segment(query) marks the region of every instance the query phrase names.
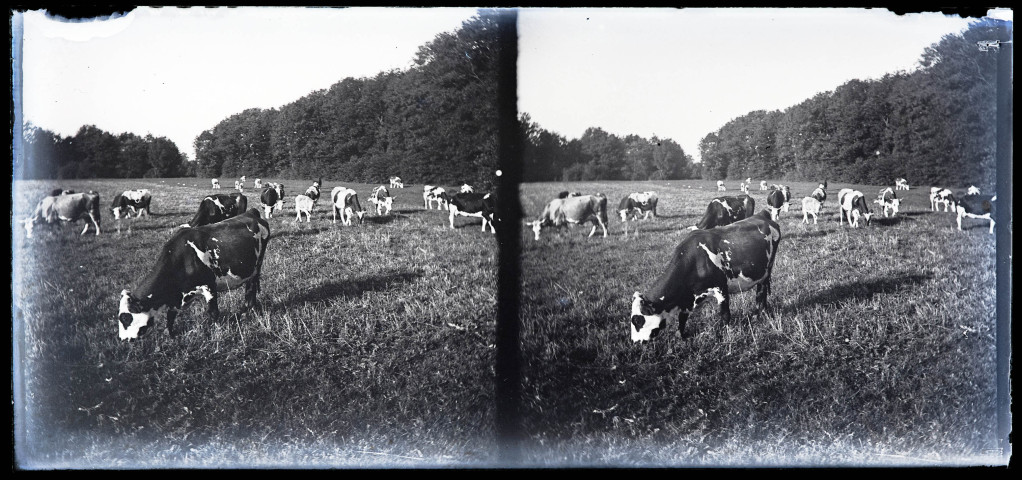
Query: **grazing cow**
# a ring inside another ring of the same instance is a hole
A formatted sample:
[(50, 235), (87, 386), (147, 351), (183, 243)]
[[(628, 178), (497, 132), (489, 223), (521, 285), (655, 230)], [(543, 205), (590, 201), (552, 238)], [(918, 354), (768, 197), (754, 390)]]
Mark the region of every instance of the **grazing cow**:
[(235, 181), (235, 189), (240, 192), (243, 193), (244, 187), (243, 188), (243, 183), (239, 181)]
[(848, 219), (849, 226), (857, 229), (860, 218), (864, 219), (865, 226), (869, 226), (872, 214), (869, 209), (863, 193), (859, 191), (846, 188), (839, 191), (838, 202), (840, 207), (839, 218), (839, 222), (844, 223), (844, 218)]
[(909, 190), (910, 188), (908, 183), (906, 179), (902, 178), (896, 178), (895, 181), (895, 189), (898, 190)]
[(71, 194), (76, 193), (74, 190), (57, 188), (52, 190), (49, 196), (55, 196)]
[(768, 190), (767, 182), (765, 180), (761, 180), (760, 185), (760, 189), (761, 191), (765, 191)]
[(111, 211), (114, 218), (119, 220), (122, 216), (126, 218), (132, 213), (136, 213), (136, 218), (140, 217), (144, 214), (148, 217), (150, 213), (151, 193), (148, 189), (140, 189), (138, 190), (129, 190), (116, 195), (113, 200), (111, 207)]
[(726, 191), (726, 188), (723, 180), (718, 180), (717, 183), (717, 191)]
[(811, 197), (804, 197), (802, 201), (803, 223), (808, 224), (808, 215), (812, 215), (814, 219), (813, 223), (817, 225), (817, 219), (822, 209), (822, 202), (815, 197), (809, 196)]
[[(901, 199), (897, 199), (895, 192), (891, 187), (888, 187), (879, 191), (878, 198), (874, 201), (883, 211), (884, 217), (892, 216), (896, 216), (899, 210)], [(890, 215), (888, 213), (889, 209), (891, 211)]]
[(446, 200), (445, 201), (446, 195), (445, 189), (429, 185), (425, 185), (423, 190), (424, 208), (428, 209), (432, 209), (432, 204), (435, 200), (437, 204), (437, 209), (441, 210), (447, 207)]
[(23, 221), (27, 239), (32, 237), (33, 230), (36, 223), (43, 223), (51, 225), (63, 222), (73, 223), (80, 219), (85, 219), (85, 227), (81, 233), (83, 236), (87, 231), (91, 222), (95, 227), (96, 235), (100, 234), (101, 217), (99, 204), (100, 198), (98, 193), (90, 191), (86, 193), (75, 193), (44, 197), (37, 205), (32, 215)]
[(258, 188), (263, 188), (264, 186), (261, 180), (261, 178), (257, 178), (254, 182), (254, 188), (260, 189)]
[(563, 191), (558, 194), (558, 198), (564, 199), (564, 198), (580, 196), (583, 195), (579, 192), (575, 192)]
[(394, 176), (389, 178), (390, 184), (390, 188), (404, 188), (404, 186), (401, 178), (396, 176)]
[(826, 191), (827, 185), (827, 181), (822, 182), (824, 183), (819, 184), (817, 188), (813, 190), (810, 196), (822, 203), (826, 200), (827, 196)]
[(246, 176), (241, 176), (239, 180), (243, 185), (246, 181)]
[(744, 292), (756, 287), (756, 312), (770, 309), (767, 300), (770, 290), (770, 278), (778, 245), (781, 238), (780, 227), (770, 217), (768, 212), (764, 210), (748, 218), (729, 225), (709, 230), (698, 230), (687, 236), (675, 250), (666, 269), (645, 293), (635, 292), (632, 297), (630, 329), (632, 342), (649, 341), (665, 324), (667, 316), (677, 312), (679, 332), (684, 336), (685, 325), (691, 312), (706, 298), (714, 298), (718, 303), (722, 324), (730, 323), (730, 294)]
[(311, 214), (317, 200), (303, 194), (295, 197), (296, 222), (301, 222), (303, 212), (306, 216), (307, 222), (311, 222)]
[(745, 194), (748, 194), (749, 191), (749, 187), (747, 183), (742, 182), (741, 184), (740, 182), (740, 191)]
[(389, 214), (392, 208), (393, 200), (386, 186), (381, 185), (374, 188), (369, 198), (371, 203), (376, 206), (376, 215)]
[(786, 203), (783, 191), (779, 190), (772, 190), (768, 193), (766, 201), (767, 205), (766, 208), (770, 214), (772, 220), (776, 221), (778, 219), (780, 211), (783, 210), (787, 211), (788, 204)]
[(318, 200), (320, 196), (320, 191), (322, 183), (322, 176), (317, 181), (313, 182), (313, 184), (305, 191), (304, 195), (314, 200)]
[(972, 185), (968, 188), (967, 193), (967, 195), (979, 195), (981, 192), (979, 188), (973, 185)]
[(197, 213), (190, 222), (180, 225), (183, 227), (196, 227), (216, 223), (236, 216), (246, 211), (247, 207), (247, 197), (239, 193), (237, 194), (215, 194), (205, 197), (200, 203)]
[(726, 196), (713, 199), (708, 205), (704, 215), (698, 224), (688, 229), (709, 229), (727, 225), (752, 216), (755, 208), (755, 200), (750, 196), (746, 195), (742, 195), (737, 197)]
[(121, 340), (136, 339), (155, 323), (154, 317), (159, 310), (166, 308), (167, 331), (174, 336), (173, 324), (179, 310), (200, 294), (207, 301), (207, 313), (215, 319), (220, 316), (217, 293), (245, 286), (244, 310), (261, 308), (257, 298), (260, 287), (261, 268), (270, 235), (269, 226), (254, 207), (242, 214), (218, 223), (178, 230), (165, 244), (153, 268), (136, 283), (132, 290), (123, 290), (119, 301), (118, 334)]
[(267, 184), (260, 197), (260, 198), (266, 218), (272, 218), (273, 211), (280, 211), (283, 207), (284, 189), (282, 184), (272, 182)]
[[(656, 208), (658, 199), (654, 190), (640, 193), (632, 193), (622, 199), (619, 205), (619, 216), (623, 224), (624, 234), (627, 238), (629, 220), (639, 220), (641, 215), (643, 221), (647, 219), (651, 216), (656, 217)], [(635, 234), (638, 235), (638, 227), (636, 225)]]
[(960, 231), (962, 230), (962, 219), (965, 217), (990, 220), (989, 233), (993, 235), (994, 231), (995, 222), (993, 218), (994, 211), (994, 203), (996, 200), (996, 196), (975, 195), (966, 195), (956, 204), (955, 209), (957, 213), (957, 224)]
[(747, 177), (747, 178), (744, 183), (747, 185), (751, 185), (751, 177)]
[(566, 198), (558, 198), (550, 201), (545, 207), (539, 218), (532, 222), (526, 222), (531, 227), (538, 242), (542, 228), (552, 226), (560, 228), (570, 224), (582, 224), (588, 221), (594, 224), (588, 237), (592, 237), (598, 226), (602, 228), (604, 238), (608, 235), (606, 226), (608, 222), (607, 209), (607, 197), (601, 193), (593, 195), (570, 196)]
[(494, 218), (495, 206), (495, 202), (493, 196), (489, 193), (462, 192), (449, 197), (445, 194), (443, 194), (445, 202), (448, 206), (449, 210), (449, 214), (450, 228), (455, 229), (454, 220), (455, 216), (463, 216), (478, 217), (482, 219), (482, 230), (484, 233), (488, 224), (492, 233), (495, 234)]
[(957, 200), (951, 190), (944, 188), (936, 187), (932, 187), (930, 196), (931, 208), (932, 211), (938, 211), (938, 205), (943, 204), (945, 212), (950, 211), (956, 211)]
[(220, 189), (221, 187), (218, 179), (214, 178), (215, 179), (211, 179), (212, 189)]
[(474, 192), (474, 188), (470, 185), (466, 184), (463, 184), (460, 188), (459, 193), (470, 193)]
[(357, 218), (358, 224), (362, 223), (365, 212), (360, 205), (358, 199), (356, 191), (342, 186), (338, 186), (333, 189), (331, 193), (332, 208), (333, 214), (333, 223), (336, 223), (337, 214), (340, 213), (341, 219), (343, 225), (352, 225), (353, 218)]

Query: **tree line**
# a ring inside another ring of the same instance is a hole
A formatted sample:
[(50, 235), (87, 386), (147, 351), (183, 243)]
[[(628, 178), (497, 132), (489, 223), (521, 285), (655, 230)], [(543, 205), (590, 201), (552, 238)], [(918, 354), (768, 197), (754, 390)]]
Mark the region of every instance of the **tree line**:
[(996, 170), (995, 147), (997, 100), (997, 51), (980, 51), (978, 41), (1010, 40), (1000, 20), (974, 21), (963, 34), (949, 34), (923, 51), (917, 71), (893, 73), (876, 80), (852, 80), (782, 111), (755, 111), (734, 119), (700, 141), (701, 175), (709, 179), (768, 178), (802, 181), (834, 181), (885, 185), (900, 176), (918, 184), (991, 185)]
[(23, 179), (129, 178), (154, 177), (177, 177), (194, 175), (194, 167), (180, 151), (175, 143), (167, 138), (148, 135), (141, 137), (132, 133), (113, 134), (91, 125), (82, 126), (75, 135), (64, 137), (51, 131), (29, 124), (24, 127), (22, 147), (24, 161), (15, 161), (13, 176)]

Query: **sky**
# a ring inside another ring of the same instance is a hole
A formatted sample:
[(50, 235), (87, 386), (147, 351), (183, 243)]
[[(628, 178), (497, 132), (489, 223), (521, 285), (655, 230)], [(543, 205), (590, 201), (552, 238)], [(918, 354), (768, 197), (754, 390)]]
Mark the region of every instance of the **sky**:
[[(760, 109), (783, 109), (853, 79), (879, 78), (885, 73), (914, 68), (922, 50), (946, 34), (960, 32), (970, 20), (935, 13), (898, 16), (885, 10), (837, 9), (525, 9), (519, 11), (518, 109), (544, 128), (575, 139), (593, 125), (619, 135), (634, 134), (672, 138), (698, 160), (698, 140), (735, 117)], [(195, 137), (228, 117), (249, 108), (277, 108), (349, 77), (366, 77), (391, 69), (408, 69), (417, 49), (440, 33), (457, 30), (477, 10), (444, 8), (139, 8), (120, 18), (82, 22), (58, 21), (37, 10), (23, 13), (23, 120), (68, 137), (87, 124), (115, 134), (126, 132), (168, 137), (192, 160)]]
[(434, 39), (437, 34), (454, 31), (476, 13), (476, 9), (322, 8), (140, 8), (118, 18), (80, 22), (57, 21), (41, 11), (30, 11), (23, 14), (23, 120), (65, 136), (74, 135), (82, 125), (94, 125), (115, 135), (124, 132), (170, 138), (190, 159), (194, 159), (193, 139), (225, 118), (250, 108), (277, 108), (350, 77), (361, 78), (389, 70), (410, 68), (418, 47)]
[(899, 15), (880, 9), (527, 9), (519, 12), (519, 112), (528, 113), (534, 122), (569, 139), (580, 137), (588, 127), (597, 127), (620, 136), (631, 134), (671, 138), (698, 161), (698, 141), (736, 117), (758, 110), (781, 110), (854, 79), (877, 79), (890, 72), (914, 69), (924, 49), (947, 34), (960, 33), (971, 20), (935, 13)]

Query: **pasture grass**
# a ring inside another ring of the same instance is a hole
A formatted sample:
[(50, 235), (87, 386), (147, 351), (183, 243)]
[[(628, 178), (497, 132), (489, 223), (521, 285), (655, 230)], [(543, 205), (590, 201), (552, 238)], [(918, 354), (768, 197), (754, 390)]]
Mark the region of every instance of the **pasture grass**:
[[(78, 236), (83, 224), (50, 230), (38, 226), (30, 240), (19, 223), (12, 226), (12, 315), (15, 319), (16, 462), (20, 468), (275, 467), (402, 467), (487, 465), (495, 460), (493, 412), (494, 321), (496, 313), (496, 242), (493, 234), (480, 232), (479, 219), (456, 218), (457, 230), (450, 230), (446, 212), (423, 210), (420, 186), (390, 190), (396, 201), (391, 216), (368, 215), (362, 226), (344, 226), (330, 222), (329, 190), (338, 184), (356, 189), (366, 211), (372, 185), (326, 181), (311, 223), (296, 223), (292, 202), (314, 179), (263, 179), (285, 183), (285, 209), (269, 220), (271, 236), (263, 266), (260, 298), (264, 312), (241, 313), (242, 291), (221, 295), (222, 319), (207, 319), (204, 301), (195, 301), (178, 316), (175, 337), (167, 334), (164, 314), (156, 316), (156, 327), (136, 342), (118, 341), (116, 319), (119, 294), (153, 266), (158, 251), (179, 225), (189, 220), (205, 194), (234, 192), (224, 181), (222, 190), (211, 190), (207, 179), (20, 181), (14, 183), (14, 220), (22, 219), (55, 186), (101, 193), (102, 234)], [(117, 224), (108, 210), (115, 192), (144, 187), (153, 191), (152, 217)], [(246, 190), (250, 207), (259, 205), (259, 192)]]
[[(963, 233), (956, 230), (954, 213), (930, 212), (927, 186), (897, 192), (904, 202), (897, 217), (876, 219), (870, 227), (854, 229), (838, 224), (837, 191), (850, 185), (831, 183), (819, 224), (802, 224), (801, 201), (817, 184), (792, 183), (792, 206), (778, 220), (783, 234), (772, 275), (771, 313), (752, 318), (754, 293), (732, 295), (732, 323), (720, 327), (715, 302), (706, 302), (689, 319), (684, 340), (673, 321), (649, 344), (632, 344), (629, 335), (630, 298), (634, 291), (643, 291), (664, 270), (673, 251), (717, 195), (738, 195), (736, 181), (720, 194), (712, 181), (691, 180), (663, 182), (598, 182), (522, 184), (521, 195), (526, 221), (537, 217), (545, 203), (564, 190), (607, 194), (611, 236), (586, 238), (591, 226), (569, 228), (533, 239), (531, 229), (523, 230), (521, 316), (524, 427), (529, 439), (525, 457), (530, 465), (614, 466), (941, 465), (1004, 464), (997, 455), (995, 395), (995, 242), (985, 222), (966, 219)], [(658, 191), (660, 218), (640, 223), (640, 234), (624, 238), (616, 210), (619, 200), (630, 192)], [(853, 185), (872, 201), (881, 186)], [(750, 191), (759, 211), (765, 204), (766, 192)]]

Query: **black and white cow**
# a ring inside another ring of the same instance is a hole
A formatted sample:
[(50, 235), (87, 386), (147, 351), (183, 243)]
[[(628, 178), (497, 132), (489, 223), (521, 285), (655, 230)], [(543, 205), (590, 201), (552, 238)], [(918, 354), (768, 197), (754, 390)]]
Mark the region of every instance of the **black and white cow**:
[(685, 325), (690, 314), (704, 299), (713, 298), (718, 303), (722, 324), (730, 323), (730, 294), (744, 292), (756, 288), (756, 312), (769, 309), (768, 300), (771, 274), (778, 245), (781, 239), (780, 227), (770, 217), (769, 212), (763, 210), (753, 216), (731, 224), (709, 230), (697, 230), (688, 235), (675, 250), (666, 269), (643, 294), (637, 291), (633, 294), (630, 323), (631, 341), (636, 342), (648, 341), (665, 325), (667, 316), (677, 314), (679, 331), (684, 337)]
[(111, 211), (115, 219), (128, 218), (131, 213), (135, 213), (137, 218), (144, 214), (148, 217), (150, 213), (151, 193), (148, 189), (138, 189), (125, 191), (115, 196), (111, 206)]
[(812, 215), (814, 220), (813, 223), (817, 225), (817, 220), (822, 208), (822, 202), (813, 196), (808, 197), (804, 197), (802, 201), (803, 223), (808, 224), (808, 216)]
[(75, 193), (44, 197), (37, 205), (32, 215), (28, 218), (22, 221), (25, 229), (27, 238), (32, 238), (33, 229), (36, 223), (43, 223), (49, 225), (56, 225), (75, 222), (79, 219), (85, 219), (85, 227), (81, 233), (83, 236), (88, 230), (90, 223), (95, 227), (96, 235), (100, 234), (101, 215), (100, 210), (100, 197), (98, 193), (90, 191), (86, 193)]
[(840, 208), (839, 217), (839, 222), (844, 223), (844, 218), (848, 219), (849, 226), (857, 229), (860, 219), (864, 220), (865, 226), (869, 226), (871, 220), (872, 214), (868, 207), (868, 204), (862, 192), (855, 190), (846, 188), (840, 190), (838, 196), (838, 200)]
[(205, 197), (200, 203), (197, 213), (190, 222), (180, 225), (183, 227), (196, 227), (216, 223), (243, 213), (247, 210), (247, 197), (240, 193), (234, 194), (215, 194)]
[(895, 181), (895, 189), (898, 190), (909, 190), (910, 188), (908, 183), (906, 179), (902, 178), (896, 178)]
[(766, 203), (766, 210), (770, 213), (772, 220), (776, 221), (777, 220), (782, 209), (787, 210), (788, 203), (786, 203), (784, 193), (779, 190), (772, 190), (767, 194)]
[[(901, 199), (897, 198), (894, 189), (887, 187), (879, 191), (878, 198), (874, 201), (883, 212), (884, 217), (892, 216), (896, 216), (900, 207)], [(891, 211), (890, 216), (888, 213), (889, 209)]]
[[(623, 198), (619, 204), (618, 214), (623, 224), (624, 234), (627, 238), (628, 228), (628, 222), (631, 220), (647, 220), (651, 215), (656, 218), (656, 207), (658, 202), (658, 198), (655, 191), (649, 191), (638, 193), (632, 193)], [(635, 234), (638, 234), (638, 225), (636, 225)]]
[(135, 339), (155, 324), (155, 315), (166, 307), (167, 332), (174, 336), (173, 324), (179, 310), (200, 295), (207, 301), (207, 313), (215, 319), (219, 317), (218, 292), (245, 287), (244, 310), (260, 308), (257, 297), (260, 287), (261, 268), (270, 235), (269, 225), (254, 208), (232, 218), (213, 224), (178, 230), (164, 246), (152, 269), (139, 279), (132, 290), (123, 290), (119, 301), (118, 334), (121, 340)]
[(967, 190), (967, 195), (980, 195), (981, 192), (979, 188), (973, 185), (971, 185)]
[(365, 213), (359, 203), (356, 191), (342, 186), (337, 186), (331, 192), (331, 196), (333, 216), (333, 223), (335, 223), (339, 212), (341, 217), (342, 225), (352, 225), (354, 219), (357, 219), (358, 224), (362, 223)]
[(967, 195), (962, 197), (955, 207), (957, 214), (957, 224), (960, 231), (962, 230), (962, 219), (966, 217), (989, 220), (989, 233), (993, 235), (994, 231), (995, 222), (993, 218), (996, 196), (976, 195)]
[(266, 187), (263, 191), (260, 197), (265, 218), (272, 218), (272, 213), (275, 211), (280, 211), (283, 207), (284, 189), (282, 184), (270, 182), (266, 184)]
[(390, 188), (404, 188), (404, 186), (401, 178), (396, 176), (392, 176), (389, 180), (390, 184)]
[(433, 202), (436, 202), (438, 211), (447, 208), (447, 204), (445, 202), (446, 193), (444, 188), (425, 184), (423, 192), (424, 208), (428, 209), (432, 209)]
[(317, 181), (313, 182), (313, 184), (305, 191), (304, 195), (314, 200), (315, 201), (319, 199), (322, 182), (322, 176)]
[(931, 211), (938, 211), (938, 205), (944, 204), (944, 212), (952, 211), (956, 211), (956, 207), (957, 201), (952, 191), (946, 188), (932, 187), (930, 195)]
[(753, 215), (755, 208), (755, 201), (751, 196), (745, 195), (734, 197), (726, 196), (713, 199), (708, 205), (704, 215), (697, 225), (688, 228), (693, 229), (709, 229), (730, 224), (749, 217)]
[(809, 195), (819, 201), (821, 204), (825, 201), (827, 197), (826, 190), (828, 185), (826, 179), (823, 183), (819, 184), (817, 188), (813, 190), (813, 192)]
[(725, 184), (723, 180), (718, 180), (717, 183), (717, 191), (726, 191), (726, 189)]
[(561, 198), (562, 199), (566, 198), (570, 196), (579, 196), (583, 195), (579, 192), (575, 192), (563, 191), (559, 193), (557, 198)]
[(607, 207), (607, 197), (601, 193), (593, 195), (570, 196), (565, 198), (553, 199), (546, 205), (543, 211), (535, 221), (525, 223), (532, 227), (534, 234), (535, 240), (539, 240), (541, 230), (545, 227), (556, 227), (561, 228), (571, 224), (582, 224), (586, 222), (593, 222), (593, 227), (588, 237), (592, 237), (595, 233), (598, 226), (602, 228), (604, 238), (608, 235), (606, 226), (608, 222)]
[(482, 219), (482, 230), (484, 233), (488, 224), (493, 234), (495, 234), (494, 218), (495, 206), (495, 202), (493, 196), (489, 193), (464, 192), (449, 196), (442, 194), (445, 202), (448, 205), (450, 226), (454, 230), (454, 217), (461, 216), (477, 217)]
[(221, 187), (218, 179), (214, 178), (211, 180), (212, 189), (220, 189)]
[(470, 193), (474, 192), (474, 188), (471, 185), (467, 184), (463, 184), (460, 188), (459, 193)]
[(393, 198), (389, 193), (389, 191), (386, 186), (381, 185), (374, 188), (369, 198), (370, 202), (376, 206), (376, 216), (389, 214), (393, 205)]
[(303, 213), (305, 215), (308, 223), (311, 223), (311, 214), (315, 206), (316, 200), (309, 197), (309, 196), (303, 194), (295, 197), (296, 222), (301, 222)]
[(761, 180), (760, 185), (760, 189), (761, 191), (765, 191), (768, 190), (768, 186), (766, 181), (765, 180)]

